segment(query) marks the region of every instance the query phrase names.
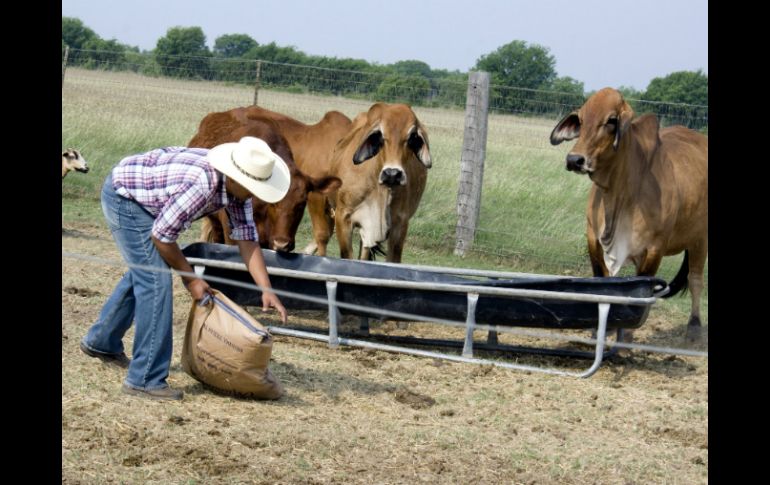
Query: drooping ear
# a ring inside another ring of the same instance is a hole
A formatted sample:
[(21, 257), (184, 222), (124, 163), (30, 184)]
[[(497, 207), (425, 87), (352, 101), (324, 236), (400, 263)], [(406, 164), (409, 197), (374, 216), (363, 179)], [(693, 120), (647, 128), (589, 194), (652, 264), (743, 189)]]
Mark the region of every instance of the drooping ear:
[(419, 124), (410, 134), (407, 143), (408, 147), (414, 152), (417, 157), (427, 168), (431, 168), (432, 164), (432, 160), (429, 148), (427, 133)]
[(659, 133), (659, 122), (657, 118), (654, 114), (646, 114), (631, 122), (629, 128), (631, 131), (634, 141), (641, 151), (645, 160), (651, 160), (655, 152), (661, 143)]
[(379, 128), (376, 128), (367, 135), (354, 154), (353, 159), (353, 163), (357, 165), (377, 155), (381, 149), (384, 143), (382, 132)]
[(571, 140), (578, 137), (580, 133), (580, 121), (577, 112), (572, 112), (563, 118), (556, 126), (553, 130), (550, 136), (550, 143), (553, 145), (557, 145), (566, 140)]
[(615, 131), (615, 138), (613, 144), (614, 150), (617, 150), (620, 140), (630, 125), (632, 118), (633, 120), (634, 112), (631, 107), (627, 102), (623, 101), (623, 104), (619, 113), (618, 118), (618, 125)]

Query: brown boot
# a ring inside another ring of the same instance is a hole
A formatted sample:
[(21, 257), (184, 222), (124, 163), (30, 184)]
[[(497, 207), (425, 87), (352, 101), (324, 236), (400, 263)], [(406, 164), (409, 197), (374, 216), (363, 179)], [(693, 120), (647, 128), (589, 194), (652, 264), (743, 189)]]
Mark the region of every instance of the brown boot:
[(140, 389), (134, 388), (124, 383), (122, 387), (122, 392), (129, 395), (137, 396), (155, 400), (182, 400), (183, 396), (183, 391), (174, 389), (167, 387), (156, 389)]
[(96, 351), (87, 347), (85, 343), (81, 340), (80, 344), (80, 348), (82, 352), (91, 357), (97, 358), (108, 364), (116, 366), (125, 369), (130, 365), (130, 360), (124, 353), (116, 354), (110, 354)]

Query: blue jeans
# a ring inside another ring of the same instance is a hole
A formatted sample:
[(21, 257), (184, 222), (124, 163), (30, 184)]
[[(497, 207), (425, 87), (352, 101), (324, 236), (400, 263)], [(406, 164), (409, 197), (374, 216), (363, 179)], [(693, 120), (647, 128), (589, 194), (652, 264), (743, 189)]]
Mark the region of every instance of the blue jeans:
[[(148, 390), (166, 387), (172, 353), (172, 273), (129, 268), (105, 304), (97, 320), (83, 339), (83, 343), (92, 351), (110, 354), (118, 354), (124, 351), (122, 339), (134, 320), (136, 327), (131, 361), (125, 381), (129, 387)], [(151, 231), (155, 218), (139, 204), (116, 193), (112, 187), (111, 173), (106, 180), (101, 193), (102, 209), (111, 232), (123, 258), (127, 263), (169, 269), (151, 240)]]

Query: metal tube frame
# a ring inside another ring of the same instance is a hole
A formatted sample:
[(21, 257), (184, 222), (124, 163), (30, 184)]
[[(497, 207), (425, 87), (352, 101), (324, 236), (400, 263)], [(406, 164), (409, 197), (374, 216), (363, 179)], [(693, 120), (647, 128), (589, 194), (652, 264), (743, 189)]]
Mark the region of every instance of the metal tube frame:
[[(267, 267), (269, 274), (326, 282), (329, 318), (329, 335), (282, 327), (268, 326), (269, 331), (274, 334), (310, 339), (327, 342), (330, 348), (337, 348), (340, 344), (466, 363), (495, 366), (503, 368), (582, 378), (588, 378), (598, 370), (606, 356), (605, 343), (608, 316), (611, 304), (625, 304), (646, 306), (645, 320), (651, 304), (658, 298), (624, 297), (604, 295), (505, 288), (494, 288), (470, 285), (460, 285), (431, 282), (427, 283), (396, 281), (340, 275), (329, 275), (271, 267)], [(549, 367), (538, 367), (473, 357), (473, 334), (476, 324), (475, 311), (480, 294), (486, 294), (519, 298), (538, 298), (556, 300), (592, 302), (598, 305), (597, 331), (593, 364), (583, 372), (571, 372)], [(461, 356), (341, 337), (338, 330), (341, 315), (336, 300), (338, 282), (374, 286), (438, 290), (467, 293), (466, 333)], [(203, 274), (201, 266), (208, 266), (247, 271), (245, 264), (195, 258), (187, 258), (198, 274)], [(545, 276), (522, 273), (476, 272), (478, 276), (497, 274), (538, 277)], [(440, 272), (438, 267), (411, 265), (412, 268), (429, 269)]]

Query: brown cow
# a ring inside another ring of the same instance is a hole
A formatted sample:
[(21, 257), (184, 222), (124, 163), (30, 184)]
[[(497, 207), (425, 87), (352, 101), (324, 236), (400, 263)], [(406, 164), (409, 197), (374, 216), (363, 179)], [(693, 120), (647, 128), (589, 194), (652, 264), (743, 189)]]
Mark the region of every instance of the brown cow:
[(72, 170), (86, 173), (90, 170), (87, 163), (78, 150), (68, 148), (66, 151), (62, 152), (62, 180)]
[(616, 89), (605, 88), (592, 95), (579, 110), (568, 115), (558, 123), (551, 134), (551, 144), (556, 145), (565, 140), (579, 139), (566, 158), (566, 170), (588, 175), (593, 182), (587, 208), (587, 234), (589, 254), (595, 276), (616, 275), (624, 263), (629, 259), (635, 264), (637, 275), (655, 276), (663, 257), (685, 252), (680, 271), (669, 285), (670, 291), (665, 297), (669, 297), (690, 286), (692, 302), (691, 313), (687, 329), (687, 338), (694, 340), (701, 334), (700, 300), (703, 283), (703, 271), (708, 251), (708, 140), (706, 136), (681, 126), (672, 126), (660, 130), (656, 115), (648, 114), (635, 119), (633, 110)]
[[(274, 124), (264, 120), (249, 120), (240, 117), (232, 110), (227, 112), (211, 113), (201, 121), (198, 132), (187, 145), (192, 147), (212, 148), (222, 143), (236, 142), (244, 136), (252, 136), (263, 139), (287, 164), (291, 173), (291, 183), (288, 194), (279, 202), (270, 205), (253, 197), (254, 218), (258, 231), (261, 246), (278, 251), (290, 252), (294, 249), (296, 232), (303, 216), (309, 192), (314, 191), (323, 193), (336, 189), (340, 184), (340, 180), (333, 177), (311, 177), (301, 172), (297, 167), (288, 143)], [(221, 210), (212, 218), (203, 219), (203, 237), (206, 241), (231, 243), (227, 233), (222, 228), (229, 225), (225, 211)]]
[[(331, 172), (331, 157), (338, 141), (350, 132), (351, 120), (339, 111), (328, 111), (319, 122), (312, 125), (308, 125), (285, 115), (255, 106), (232, 110), (234, 116), (244, 122), (248, 120), (270, 120), (287, 140), (294, 155), (297, 166), (306, 174), (313, 177), (322, 178), (333, 176)], [(316, 240), (324, 239), (328, 241), (333, 223), (329, 202), (326, 196), (330, 191), (309, 192), (307, 205), (313, 229), (313, 241), (303, 251), (308, 254), (313, 254), (317, 248)], [(325, 245), (319, 254), (325, 256)]]
[[(348, 134), (338, 143), (332, 156), (330, 173), (342, 178), (342, 186), (328, 197), (334, 212), (334, 220), (342, 258), (352, 258), (352, 229), (359, 227), (362, 246), (361, 259), (369, 259), (381, 242), (388, 241), (387, 261), (400, 263), (409, 220), (416, 211), (426, 184), (427, 169), (431, 167), (431, 155), (426, 131), (408, 105), (377, 103), (355, 118)], [(324, 255), (332, 228), (313, 227), (319, 254)]]

